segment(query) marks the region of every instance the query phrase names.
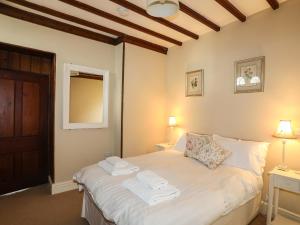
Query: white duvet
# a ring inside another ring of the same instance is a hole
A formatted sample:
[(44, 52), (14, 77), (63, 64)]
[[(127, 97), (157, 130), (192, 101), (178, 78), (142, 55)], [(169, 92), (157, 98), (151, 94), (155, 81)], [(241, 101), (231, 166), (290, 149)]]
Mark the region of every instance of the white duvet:
[(136, 175), (136, 173), (125, 176), (111, 176), (98, 166), (94, 165), (85, 168), (73, 176), (78, 182), (84, 184), (92, 196), (95, 202), (102, 211), (104, 216), (109, 220), (114, 222), (118, 225), (200, 225), (207, 225), (212, 223), (221, 216), (240, 206), (256, 196), (261, 191), (262, 185), (262, 178), (255, 175), (248, 171), (236, 168), (225, 166), (221, 166), (215, 170), (211, 170), (206, 167), (194, 159), (184, 157), (182, 152), (172, 150), (168, 150), (125, 159), (129, 162), (140, 167), (140, 171), (146, 170), (150, 170), (167, 179), (169, 183), (173, 185), (181, 191), (181, 195), (176, 199), (164, 202), (154, 206), (149, 206), (138, 197), (121, 185), (124, 180)]

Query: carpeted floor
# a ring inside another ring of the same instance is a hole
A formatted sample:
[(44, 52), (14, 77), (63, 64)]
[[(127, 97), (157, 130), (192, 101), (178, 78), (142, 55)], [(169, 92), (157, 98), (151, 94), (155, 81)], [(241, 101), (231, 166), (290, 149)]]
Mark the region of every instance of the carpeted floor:
[[(48, 186), (46, 185), (33, 188), (23, 192), (17, 193), (13, 195), (0, 197), (0, 225), (88, 225), (87, 220), (80, 218), (82, 199), (82, 194), (77, 191), (71, 191), (55, 195), (51, 195)], [(265, 218), (262, 216), (258, 216), (250, 225), (265, 225)]]
[(85, 219), (80, 218), (82, 199), (82, 194), (77, 191), (71, 191), (55, 195), (49, 195), (50, 191), (48, 185), (33, 188), (13, 195), (0, 197), (0, 225), (88, 225)]

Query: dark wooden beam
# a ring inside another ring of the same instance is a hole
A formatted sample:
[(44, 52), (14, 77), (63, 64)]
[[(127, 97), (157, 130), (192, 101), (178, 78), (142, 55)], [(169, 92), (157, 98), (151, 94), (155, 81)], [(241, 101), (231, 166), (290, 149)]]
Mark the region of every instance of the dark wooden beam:
[(245, 22), (246, 20), (246, 16), (230, 2), (227, 0), (214, 0), (222, 6), (238, 19), (242, 22)]
[(90, 28), (96, 29), (100, 31), (106, 32), (117, 36), (119, 37), (114, 39), (114, 45), (119, 44), (119, 43), (124, 41), (135, 45), (155, 51), (160, 53), (167, 54), (168, 49), (166, 47), (152, 43), (136, 37), (128, 35), (110, 28), (105, 27), (85, 20), (76, 17), (63, 13), (57, 11), (46, 7), (42, 6), (23, 0), (7, 0), (9, 1), (29, 8), (47, 14), (66, 20), (86, 26)]
[(114, 38), (85, 29), (78, 27), (49, 18), (33, 13), (29, 12), (1, 3), (0, 4), (0, 13), (14, 18), (19, 19), (36, 24), (68, 33), (83, 37), (112, 45), (115, 45), (115, 38)]
[(179, 1), (180, 10), (186, 14), (202, 23), (214, 30), (216, 31), (220, 31), (221, 28), (217, 25), (203, 16), (186, 5), (184, 3), (180, 2)]
[(128, 1), (124, 0), (109, 0), (128, 9), (137, 13), (154, 21), (164, 25), (176, 31), (186, 35), (189, 36), (194, 39), (198, 39), (199, 37), (198, 35), (186, 29), (168, 21), (168, 20), (161, 18), (151, 16), (147, 13), (145, 9), (141, 8), (138, 6)]
[(116, 41), (116, 45), (119, 44), (123, 42), (128, 43), (142, 47), (148, 49), (164, 54), (167, 54), (168, 50), (168, 48), (143, 40), (130, 36), (122, 36), (124, 37), (119, 37)]
[(60, 0), (60, 1), (68, 4), (81, 9), (110, 20), (118, 23), (132, 28), (137, 30), (141, 32), (143, 32), (158, 38), (169, 42), (180, 46), (182, 45), (182, 42), (176, 40), (172, 38), (159, 33), (151, 30), (147, 28), (134, 23), (111, 14), (104, 11), (91, 6), (79, 1), (75, 0)]
[(126, 50), (126, 46), (125, 42), (123, 42), (122, 47), (123, 52), (122, 53), (122, 76), (121, 97), (121, 119), (120, 136), (120, 157), (123, 158), (123, 138), (124, 116), (124, 96), (125, 78), (125, 64)]
[(101, 75), (102, 76), (89, 74), (79, 72), (79, 75), (72, 75), (69, 77), (74, 78), (81, 78), (86, 79), (99, 80), (103, 80), (103, 76)]
[(279, 4), (277, 0), (267, 0), (267, 1), (273, 9), (274, 10), (278, 9), (279, 8)]
[(116, 36), (121, 36), (125, 34), (116, 30), (99, 25), (79, 18), (74, 16), (57, 11), (50, 8), (46, 7), (24, 0), (6, 0), (8, 1), (25, 7), (44, 13), (59, 18), (75, 23), (82, 25), (108, 33), (112, 34)]

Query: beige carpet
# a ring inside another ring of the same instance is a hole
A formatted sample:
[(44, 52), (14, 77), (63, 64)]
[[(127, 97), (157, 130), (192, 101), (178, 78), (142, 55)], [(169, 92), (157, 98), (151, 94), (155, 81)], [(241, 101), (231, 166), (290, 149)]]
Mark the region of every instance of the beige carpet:
[(51, 195), (47, 185), (30, 189), (26, 191), (9, 196), (0, 197), (0, 225), (88, 225), (87, 220), (80, 218), (82, 199), (82, 194), (77, 191), (71, 191), (63, 193), (64, 194)]
[[(80, 218), (82, 199), (82, 194), (77, 191), (71, 191), (55, 195), (51, 195), (48, 186), (42, 186), (33, 188), (23, 192), (8, 196), (0, 197), (0, 225), (88, 225), (87, 220)], [(265, 225), (265, 218), (259, 215), (251, 225)]]

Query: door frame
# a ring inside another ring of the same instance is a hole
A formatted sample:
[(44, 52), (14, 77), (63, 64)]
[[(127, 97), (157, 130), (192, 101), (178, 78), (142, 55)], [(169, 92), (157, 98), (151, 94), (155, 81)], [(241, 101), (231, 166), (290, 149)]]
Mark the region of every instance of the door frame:
[(49, 83), (49, 94), (48, 98), (49, 102), (48, 109), (49, 109), (48, 113), (49, 117), (48, 138), (49, 142), (48, 151), (48, 169), (49, 181), (51, 182), (55, 182), (55, 176), (54, 149), (54, 142), (55, 134), (54, 136), (55, 124), (55, 89), (56, 67), (56, 54), (51, 52), (44, 51), (26, 47), (16, 45), (7, 43), (0, 42), (0, 50), (12, 51), (31, 55), (36, 56), (40, 56), (45, 57), (51, 60), (51, 71), (49, 77), (48, 75)]

